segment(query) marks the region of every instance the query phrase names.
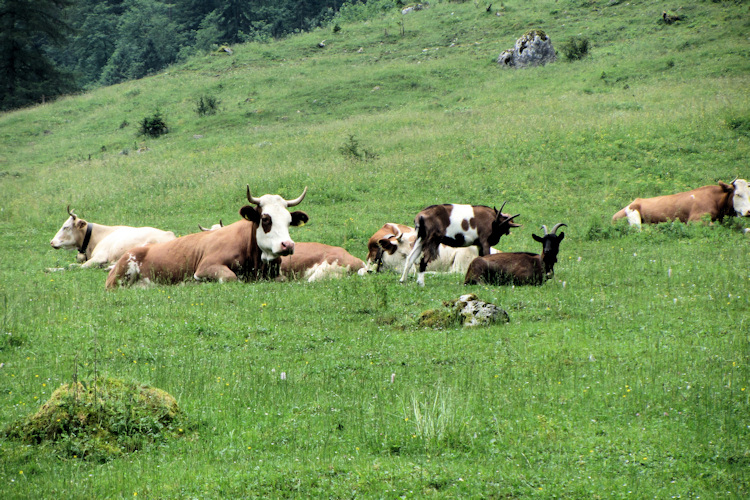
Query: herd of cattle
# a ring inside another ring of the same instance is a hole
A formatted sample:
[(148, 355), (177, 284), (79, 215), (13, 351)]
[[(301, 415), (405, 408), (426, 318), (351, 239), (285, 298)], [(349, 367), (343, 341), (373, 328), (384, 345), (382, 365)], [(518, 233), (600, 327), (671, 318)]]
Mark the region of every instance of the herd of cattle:
[[(356, 258), (342, 248), (313, 242), (293, 242), (288, 228), (308, 222), (306, 212), (288, 210), (302, 202), (307, 192), (307, 187), (298, 198), (287, 200), (275, 194), (253, 197), (248, 186), (247, 198), (250, 203), (239, 210), (242, 219), (225, 227), (222, 223), (179, 238), (171, 232), (149, 227), (107, 226), (88, 222), (78, 217), (68, 208), (69, 217), (49, 244), (54, 248), (77, 249), (82, 267), (111, 267), (106, 282), (109, 289), (138, 282), (172, 284), (192, 279), (225, 281), (285, 278), (314, 280), (356, 272), (361, 275), (385, 269), (401, 270), (401, 282), (406, 281), (410, 271), (416, 267), (417, 283), (423, 286), (425, 272), (465, 272), (465, 284), (540, 284), (552, 277), (560, 243), (566, 234), (557, 234), (558, 229), (567, 224), (557, 223), (550, 231), (543, 225), (544, 236), (531, 235), (542, 244), (542, 253), (500, 252), (493, 248), (512, 228), (521, 227), (513, 220), (521, 214), (511, 215), (491, 207), (456, 204), (433, 205), (417, 213), (414, 227), (387, 222), (369, 239), (367, 261)], [(746, 180), (736, 179), (729, 184), (722, 182), (682, 193), (645, 199), (636, 199), (613, 216), (613, 221), (626, 217), (631, 225), (679, 220), (685, 222), (709, 218), (713, 222), (727, 216), (750, 216), (750, 189)]]

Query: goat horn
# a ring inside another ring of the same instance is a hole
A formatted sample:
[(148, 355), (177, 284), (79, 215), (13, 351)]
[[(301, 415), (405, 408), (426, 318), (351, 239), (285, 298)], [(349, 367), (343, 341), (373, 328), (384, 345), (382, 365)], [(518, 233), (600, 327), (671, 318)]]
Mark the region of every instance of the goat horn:
[(302, 194), (297, 198), (296, 199), (287, 201), (287, 207), (292, 207), (298, 205), (304, 198), (306, 194), (307, 189), (307, 185), (304, 189)]
[(499, 211), (498, 210), (498, 215), (501, 214), (503, 209), (507, 202), (507, 201), (508, 200), (504, 201)]
[(518, 213), (503, 220), (503, 222), (509, 222), (513, 220), (516, 217), (521, 215), (522, 214)]
[(547, 228), (546, 225), (542, 225), (541, 228), (543, 229), (544, 233), (544, 235), (548, 235), (549, 233)]
[(551, 234), (556, 234), (556, 232), (559, 228), (563, 226), (567, 227), (567, 224), (561, 223), (557, 223), (553, 228)]
[(247, 197), (249, 202), (254, 204), (258, 205), (260, 204), (260, 200), (261, 199), (252, 197), (250, 190), (249, 185), (247, 185)]
[(735, 177), (734, 180), (729, 183), (729, 184), (734, 185), (734, 183), (738, 178), (739, 177)]

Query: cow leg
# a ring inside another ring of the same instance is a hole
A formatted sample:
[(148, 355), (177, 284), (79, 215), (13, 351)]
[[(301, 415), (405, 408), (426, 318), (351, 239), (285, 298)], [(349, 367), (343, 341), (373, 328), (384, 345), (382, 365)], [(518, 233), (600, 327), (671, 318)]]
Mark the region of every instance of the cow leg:
[(206, 280), (222, 282), (237, 281), (237, 276), (228, 266), (221, 264), (213, 264), (215, 265), (199, 266), (194, 275), (194, 279), (199, 281)]
[(636, 226), (639, 230), (641, 227), (641, 222), (642, 218), (638, 210), (632, 209), (626, 206), (625, 211), (628, 221), (631, 226)]
[[(423, 239), (418, 237), (410, 254), (408, 255), (402, 275), (399, 282), (403, 283), (406, 281), (409, 270), (416, 260), (420, 255), (422, 251), (423, 243)], [(422, 278), (422, 283), (424, 281)]]

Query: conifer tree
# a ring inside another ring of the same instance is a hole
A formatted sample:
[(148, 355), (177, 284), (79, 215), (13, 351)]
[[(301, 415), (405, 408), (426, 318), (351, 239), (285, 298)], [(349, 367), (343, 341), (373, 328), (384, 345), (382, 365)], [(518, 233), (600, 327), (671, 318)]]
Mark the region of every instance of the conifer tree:
[(0, 0), (0, 110), (7, 110), (32, 104), (74, 90), (71, 76), (57, 68), (45, 52), (45, 46), (62, 44), (71, 32), (71, 27), (63, 20), (63, 9), (71, 5), (73, 0)]

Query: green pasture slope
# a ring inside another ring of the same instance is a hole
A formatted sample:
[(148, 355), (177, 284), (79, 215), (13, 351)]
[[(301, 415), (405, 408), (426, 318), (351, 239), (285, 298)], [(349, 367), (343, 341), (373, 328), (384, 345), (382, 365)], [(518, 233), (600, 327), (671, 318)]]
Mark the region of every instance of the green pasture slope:
[[(233, 55), (205, 55), (154, 76), (0, 116), (0, 426), (4, 428), (35, 411), (59, 385), (97, 374), (152, 385), (173, 394), (189, 418), (180, 438), (159, 440), (119, 459), (98, 460), (80, 437), (62, 445), (30, 445), (0, 437), (0, 496), (4, 498), (272, 498), (276, 497), (445, 498), (747, 498), (750, 488), (750, 238), (741, 232), (748, 220), (706, 225), (667, 224), (635, 232), (609, 218), (634, 197), (670, 193), (750, 175), (750, 5), (746, 2), (565, 0), (509, 1), (488, 3), (433, 1), (429, 9), (403, 16), (395, 10), (374, 14), (351, 8), (331, 27), (272, 43), (235, 46)], [(233, 222), (245, 200), (246, 183), (255, 194), (308, 195), (299, 208), (310, 215), (307, 226), (290, 229), (293, 239), (338, 245), (364, 258), (367, 238), (386, 221), (411, 224), (418, 210), (433, 203), (502, 204), (524, 224), (497, 245), (502, 250), (540, 250), (530, 236), (543, 224), (567, 223), (555, 279), (540, 287), (464, 287), (459, 275), (427, 276), (425, 289), (387, 273), (320, 283), (281, 282), (199, 284), (105, 291), (102, 270), (43, 271), (73, 262), (74, 254), (51, 249), (49, 241), (67, 216), (67, 204), (92, 223), (157, 226), (184, 235), (218, 221)], [(573, 36), (587, 37), (592, 45), (585, 59), (518, 71), (500, 69), (493, 60), (530, 28), (545, 29), (558, 49)], [(482, 329), (424, 330), (414, 324), (419, 313), (469, 291), (508, 310), (511, 323)], [(156, 140), (137, 135), (141, 121), (159, 111), (170, 131)], [(195, 110), (201, 97), (220, 100), (216, 114), (201, 116)], [(660, 22), (663, 9), (685, 17), (673, 26)]]

